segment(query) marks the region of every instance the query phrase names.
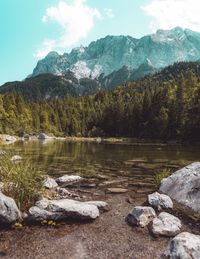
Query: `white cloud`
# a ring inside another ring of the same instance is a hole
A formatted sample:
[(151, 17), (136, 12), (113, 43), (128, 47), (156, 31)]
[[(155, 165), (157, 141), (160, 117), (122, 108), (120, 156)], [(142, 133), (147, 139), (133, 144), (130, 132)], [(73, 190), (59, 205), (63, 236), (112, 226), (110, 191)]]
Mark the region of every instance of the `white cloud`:
[(113, 10), (110, 8), (105, 8), (104, 10), (106, 15), (111, 18), (113, 18), (115, 16)]
[(70, 1), (60, 1), (57, 6), (48, 7), (45, 14), (42, 18), (42, 22), (46, 23), (50, 21), (57, 23), (61, 28), (61, 36), (56, 40), (47, 40), (43, 42), (41, 49), (39, 49), (35, 55), (36, 57), (40, 58), (44, 57), (46, 52), (45, 49), (61, 49), (70, 47), (77, 43), (82, 39), (87, 37), (89, 33), (94, 27), (95, 19), (101, 19), (101, 14), (96, 8), (92, 8), (87, 5), (86, 0), (74, 0)]
[(179, 26), (184, 28), (188, 28), (196, 31), (200, 31), (200, 21), (199, 17), (200, 13), (200, 1), (198, 0), (151, 0), (150, 3), (146, 4), (146, 5), (141, 7), (145, 12), (148, 16), (152, 17), (151, 21), (150, 26), (152, 30), (161, 29), (170, 29), (174, 27)]
[(33, 56), (36, 58), (42, 58), (46, 56), (49, 52), (53, 51), (54, 48), (56, 44), (56, 41), (55, 40), (51, 40), (47, 39), (43, 41), (41, 49), (40, 47)]

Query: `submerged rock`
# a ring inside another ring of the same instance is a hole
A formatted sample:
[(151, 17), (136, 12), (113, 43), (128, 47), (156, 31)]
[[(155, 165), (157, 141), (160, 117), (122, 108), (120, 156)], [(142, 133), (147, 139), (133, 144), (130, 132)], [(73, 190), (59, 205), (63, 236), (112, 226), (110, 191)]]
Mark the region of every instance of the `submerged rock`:
[(148, 196), (148, 201), (149, 205), (150, 205), (156, 209), (158, 210), (165, 209), (172, 209), (173, 207), (173, 203), (170, 197), (164, 194), (159, 194), (158, 192), (154, 192), (156, 193), (150, 194)]
[(81, 181), (83, 178), (79, 176), (75, 175), (65, 175), (56, 179), (56, 182), (60, 184), (75, 182)]
[(129, 190), (128, 189), (120, 188), (115, 187), (117, 188), (107, 188), (106, 192), (108, 193), (119, 194), (125, 193)]
[(58, 187), (58, 185), (56, 181), (52, 178), (49, 177), (45, 179), (43, 183), (43, 187), (47, 188), (48, 189), (52, 189)]
[(191, 209), (196, 213), (200, 214), (200, 201), (199, 203), (200, 197), (200, 162), (195, 162), (177, 171), (167, 178), (163, 179), (162, 183), (161, 181), (160, 191), (168, 195), (179, 203), (190, 208)]
[(183, 232), (181, 233), (172, 239), (168, 247), (163, 256), (163, 258), (176, 259), (199, 259), (200, 257), (200, 235), (195, 235), (187, 232)]
[(153, 234), (157, 236), (158, 235), (173, 237), (179, 233), (180, 233), (182, 225), (180, 220), (176, 217), (166, 212), (163, 212), (159, 214), (158, 217), (153, 219), (152, 226), (152, 230)]
[(19, 220), (21, 220), (21, 214), (14, 200), (14, 199), (11, 198), (7, 196), (0, 192), (0, 223), (7, 224), (11, 224)]
[(145, 227), (146, 226), (156, 217), (156, 214), (153, 208), (145, 206), (144, 207), (140, 206), (137, 206), (130, 212), (126, 218), (126, 220), (130, 225), (135, 226)]
[(32, 206), (29, 210), (29, 220), (35, 221), (50, 220), (63, 220), (72, 219), (87, 220), (91, 220), (95, 219), (99, 216), (99, 212), (98, 205), (100, 208), (103, 204), (98, 203), (91, 204), (87, 202), (82, 202), (69, 199), (55, 200), (50, 200), (44, 199), (42, 200), (37, 202), (33, 208)]

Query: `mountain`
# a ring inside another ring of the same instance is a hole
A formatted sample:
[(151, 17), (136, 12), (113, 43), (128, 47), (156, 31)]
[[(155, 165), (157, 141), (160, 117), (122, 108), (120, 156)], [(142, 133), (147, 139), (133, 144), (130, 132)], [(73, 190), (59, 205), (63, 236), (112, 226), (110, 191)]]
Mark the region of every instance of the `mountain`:
[[(131, 70), (131, 68), (127, 66), (123, 66), (120, 70), (116, 71), (105, 77), (101, 77), (97, 80), (89, 78), (82, 78), (78, 80), (75, 76), (73, 72), (69, 71), (64, 75), (43, 74), (21, 81), (9, 82), (0, 87), (0, 94), (3, 94), (15, 92), (23, 96), (27, 100), (40, 101), (52, 99), (57, 98), (62, 99), (66, 96), (69, 95), (73, 97), (78, 97), (93, 94), (102, 90), (109, 90), (117, 86), (123, 85), (126, 81), (125, 87), (131, 83), (131, 81), (136, 81), (137, 87), (140, 89), (145, 87), (147, 81), (164, 82), (173, 79), (178, 80), (179, 75), (185, 75), (189, 71), (193, 72), (196, 76), (200, 77), (200, 62), (182, 62), (176, 63), (161, 70), (156, 72), (156, 70), (147, 62), (142, 65), (136, 70)], [(152, 82), (151, 87), (153, 88)]]
[(109, 36), (90, 43), (88, 47), (81, 47), (73, 49), (70, 53), (65, 53), (61, 56), (56, 52), (51, 52), (43, 59), (38, 62), (31, 76), (33, 77), (45, 73), (49, 73), (57, 75), (64, 75), (68, 70), (72, 71), (77, 79), (86, 78), (98, 79), (100, 75), (104, 77), (107, 76), (115, 71), (121, 70), (125, 65), (131, 70), (136, 70), (140, 68), (148, 62), (149, 65), (155, 69), (159, 69), (180, 61), (195, 61), (200, 59), (200, 33), (194, 32), (188, 29), (184, 30), (179, 27), (177, 27), (171, 30), (159, 30), (154, 34), (145, 36), (140, 39), (136, 39), (129, 36)]
[(200, 60), (200, 33), (194, 32), (188, 29), (184, 30), (178, 27), (171, 30), (159, 30), (154, 34), (145, 36), (140, 39), (136, 39), (129, 36), (108, 36), (91, 43), (86, 47), (81, 46), (72, 50), (69, 54), (67, 53), (60, 55), (56, 52), (50, 52), (44, 59), (40, 60), (30, 76), (22, 82), (13, 82), (7, 83), (0, 87), (0, 93), (5, 93), (15, 91), (21, 94), (27, 99), (37, 100), (50, 99), (55, 97), (60, 98), (69, 95), (76, 97), (88, 95), (106, 89), (110, 89), (123, 84), (129, 81), (136, 80), (155, 73), (168, 66), (178, 62), (196, 61)]

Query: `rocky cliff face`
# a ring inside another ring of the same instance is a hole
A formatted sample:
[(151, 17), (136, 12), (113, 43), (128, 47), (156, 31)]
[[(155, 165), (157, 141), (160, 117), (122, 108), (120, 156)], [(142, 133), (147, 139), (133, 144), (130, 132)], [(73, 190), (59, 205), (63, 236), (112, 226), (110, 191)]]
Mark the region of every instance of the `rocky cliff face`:
[(136, 39), (129, 36), (108, 36), (91, 43), (88, 47), (81, 47), (73, 49), (69, 54), (65, 52), (62, 56), (55, 52), (51, 52), (43, 59), (39, 61), (31, 76), (33, 77), (45, 73), (49, 73), (57, 75), (63, 75), (69, 70), (73, 72), (77, 79), (83, 78), (85, 77), (95, 79), (99, 78), (100, 75), (107, 76), (115, 71), (119, 71), (126, 66), (132, 72), (137, 70), (147, 64), (155, 70), (159, 69), (180, 61), (194, 61), (200, 59), (200, 33), (194, 32), (188, 29), (184, 30), (178, 27), (171, 30), (159, 30), (154, 34), (142, 37), (141, 39)]

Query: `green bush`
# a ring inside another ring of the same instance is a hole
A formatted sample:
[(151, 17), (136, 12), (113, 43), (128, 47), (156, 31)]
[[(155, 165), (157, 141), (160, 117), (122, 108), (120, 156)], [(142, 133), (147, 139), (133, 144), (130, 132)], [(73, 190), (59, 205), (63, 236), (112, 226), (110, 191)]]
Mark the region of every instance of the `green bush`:
[(29, 161), (24, 159), (19, 162), (12, 162), (11, 159), (12, 156), (8, 155), (4, 155), (0, 157), (0, 181), (4, 183), (3, 192), (7, 195), (13, 198), (16, 202), (20, 210), (24, 211), (34, 204), (36, 199), (40, 194), (42, 190), (42, 185), (43, 177), (41, 172), (32, 166), (32, 165)]
[(157, 186), (160, 186), (161, 182), (163, 179), (168, 177), (172, 174), (171, 170), (166, 168), (167, 169), (163, 169), (163, 170), (156, 173), (154, 177), (155, 182)]

